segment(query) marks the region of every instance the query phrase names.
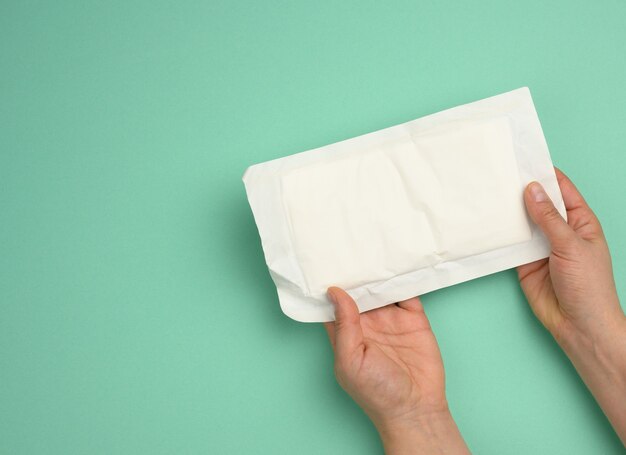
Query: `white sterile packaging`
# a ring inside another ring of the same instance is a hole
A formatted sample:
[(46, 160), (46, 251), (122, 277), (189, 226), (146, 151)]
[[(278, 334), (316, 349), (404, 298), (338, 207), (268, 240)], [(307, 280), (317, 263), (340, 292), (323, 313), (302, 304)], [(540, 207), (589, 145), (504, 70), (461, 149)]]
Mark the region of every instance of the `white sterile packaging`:
[(523, 201), (523, 190), (530, 181), (540, 181), (564, 218), (565, 210), (546, 142), (528, 88), (520, 89), (450, 109), (402, 124), (326, 146), (249, 167), (243, 176), (248, 198), (260, 235), (267, 265), (277, 288), (280, 304), (284, 313), (295, 320), (306, 322), (330, 321), (334, 319), (333, 309), (326, 295), (328, 286), (341, 286), (354, 298), (362, 312), (468, 280), (507, 269), (549, 256), (549, 244), (536, 225), (528, 218)]

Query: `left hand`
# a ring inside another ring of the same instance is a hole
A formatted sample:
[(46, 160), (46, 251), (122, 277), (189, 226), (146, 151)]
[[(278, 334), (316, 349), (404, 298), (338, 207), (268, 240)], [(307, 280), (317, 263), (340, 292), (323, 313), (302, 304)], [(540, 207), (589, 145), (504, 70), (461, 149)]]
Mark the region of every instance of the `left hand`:
[(335, 355), (335, 371), (338, 382), (366, 412), (380, 432), (387, 453), (403, 453), (418, 450), (428, 454), (444, 447), (456, 453), (469, 453), (450, 414), (445, 394), (445, 382), (442, 358), (434, 335), (419, 298), (414, 298), (360, 314), (354, 300), (341, 288), (331, 287), (328, 292), (335, 309), (335, 322), (325, 324)]

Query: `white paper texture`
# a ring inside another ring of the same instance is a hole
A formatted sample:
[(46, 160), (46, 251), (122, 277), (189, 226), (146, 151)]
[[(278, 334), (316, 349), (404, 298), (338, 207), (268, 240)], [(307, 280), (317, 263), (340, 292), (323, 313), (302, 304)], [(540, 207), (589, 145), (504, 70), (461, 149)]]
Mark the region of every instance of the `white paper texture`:
[(546, 143), (528, 89), (521, 89), (447, 110), (399, 125), (323, 147), (249, 167), (243, 177), (249, 201), (258, 227), (267, 264), (277, 289), (283, 313), (298, 321), (317, 322), (334, 320), (333, 309), (326, 296), (327, 286), (341, 286), (355, 299), (362, 312), (464, 281), (496, 272), (549, 256), (548, 242), (525, 213), (522, 194), (526, 185), (534, 179), (542, 184), (564, 217), (565, 211)]

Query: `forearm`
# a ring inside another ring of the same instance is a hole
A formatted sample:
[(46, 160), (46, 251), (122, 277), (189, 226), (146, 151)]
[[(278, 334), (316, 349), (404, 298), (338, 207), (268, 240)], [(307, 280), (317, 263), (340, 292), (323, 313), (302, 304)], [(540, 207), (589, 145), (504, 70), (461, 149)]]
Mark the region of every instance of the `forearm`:
[(621, 313), (611, 323), (606, 325), (593, 334), (587, 334), (574, 332), (558, 341), (612, 425), (624, 445), (626, 445), (626, 317)]
[(417, 421), (382, 424), (376, 424), (384, 446), (385, 454), (390, 455), (413, 455), (418, 454), (422, 455), (441, 454), (469, 454), (470, 452), (449, 411), (424, 416)]

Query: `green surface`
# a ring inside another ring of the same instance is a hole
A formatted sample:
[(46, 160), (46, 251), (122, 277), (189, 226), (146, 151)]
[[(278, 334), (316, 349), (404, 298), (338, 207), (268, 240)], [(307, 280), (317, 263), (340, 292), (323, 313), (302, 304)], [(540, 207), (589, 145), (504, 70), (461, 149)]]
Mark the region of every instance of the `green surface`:
[[(530, 87), (555, 162), (573, 177), (601, 218), (612, 249), (616, 278), (623, 298), (626, 290), (626, 224), (624, 188), (626, 107), (626, 2), (619, 0), (599, 2), (534, 0), (515, 2), (283, 2), (1, 2), (0, 7), (0, 454), (59, 453), (373, 454), (382, 452), (374, 427), (334, 382), (331, 352), (321, 325), (296, 323), (281, 314), (240, 178), (248, 165), (341, 140), (526, 85)], [(623, 454), (620, 443), (568, 361), (531, 314), (517, 285), (513, 270), (426, 295), (423, 300), (442, 349), (447, 372), (449, 401), (469, 446), (478, 454)]]

